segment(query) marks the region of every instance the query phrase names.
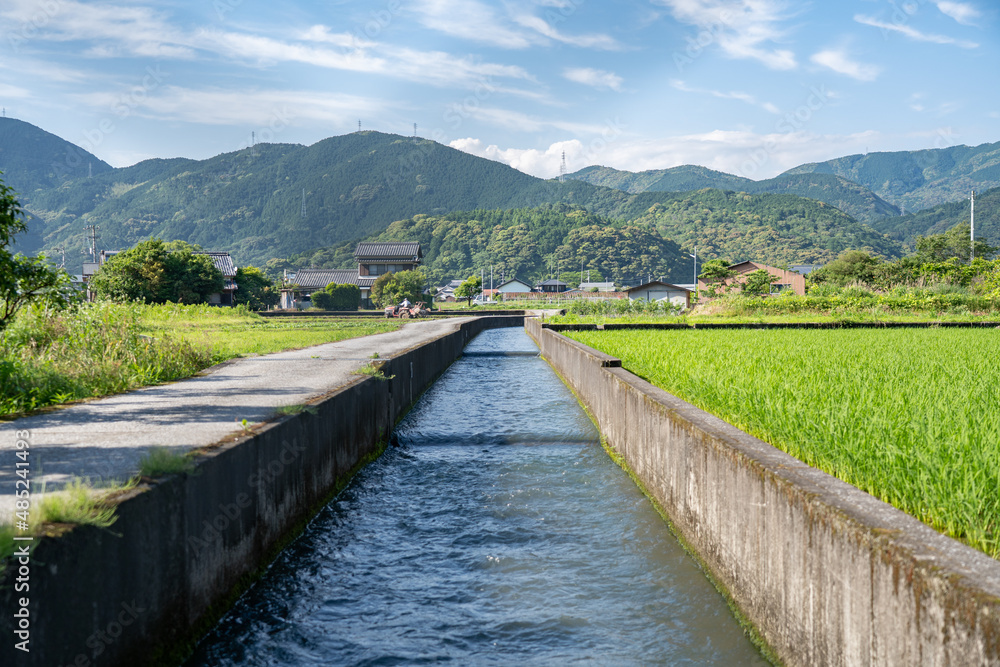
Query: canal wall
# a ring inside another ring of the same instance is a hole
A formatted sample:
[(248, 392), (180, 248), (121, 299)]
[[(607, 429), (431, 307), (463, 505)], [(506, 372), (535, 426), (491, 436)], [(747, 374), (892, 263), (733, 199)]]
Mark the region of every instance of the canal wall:
[[(109, 528), (50, 526), (31, 554), (27, 589), (15, 590), (18, 560), (8, 561), (1, 586), (0, 665), (175, 665), (285, 545), (361, 465), (375, 457), (390, 438), (394, 425), (426, 388), (460, 355), (467, 342), (483, 329), (522, 325), (524, 317), (484, 317), (455, 325), (454, 331), (377, 363), (387, 379), (354, 375), (346, 385), (311, 402), (306, 411), (277, 418), (201, 451), (191, 472), (143, 482), (117, 499), (117, 521)], [(15, 649), (21, 625), (30, 637), (28, 653)], [(26, 620), (13, 617), (23, 597), (27, 602)], [(189, 427), (199, 428), (194, 417)]]
[(546, 359), (556, 369), (595, 418), (606, 442), (670, 519), (673, 527), (777, 658), (790, 665), (1000, 665), (1000, 562), (942, 535), (912, 517), (843, 482), (813, 468), (623, 370), (619, 361), (543, 327), (538, 319), (528, 319), (525, 326)]

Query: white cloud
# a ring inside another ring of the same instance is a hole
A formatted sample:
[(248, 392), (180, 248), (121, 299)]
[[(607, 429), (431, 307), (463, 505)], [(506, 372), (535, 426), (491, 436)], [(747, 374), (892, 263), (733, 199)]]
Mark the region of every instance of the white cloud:
[(969, 49), (979, 47), (976, 43), (964, 40), (960, 40), (942, 35), (924, 33), (908, 25), (900, 23), (887, 23), (868, 16), (858, 14), (853, 17), (856, 22), (886, 31), (892, 31), (900, 33), (916, 41), (930, 42), (939, 44), (954, 45)]
[[(473, 138), (456, 139), (450, 145), (459, 150), (498, 161), (530, 174), (544, 178), (552, 178), (558, 175), (563, 151), (570, 173), (594, 164), (632, 171), (669, 168), (690, 163), (755, 179), (769, 178), (795, 166), (865, 151), (867, 147), (885, 143), (885, 138), (877, 132), (869, 131), (845, 135), (822, 135), (805, 132), (759, 134), (747, 131), (730, 131), (718, 130), (706, 133), (651, 139), (615, 139), (585, 143), (577, 140), (555, 142), (546, 148), (504, 148)], [(913, 149), (926, 143), (922, 139)], [(900, 151), (911, 146), (899, 146)]]
[(968, 3), (948, 1), (941, 1), (935, 3), (940, 11), (961, 24), (970, 25), (974, 24), (974, 19), (978, 18), (981, 14), (972, 4)]
[(470, 107), (463, 107), (459, 105), (451, 105), (448, 115), (455, 118), (471, 117), (478, 121), (497, 127), (524, 132), (539, 132), (549, 129), (554, 129), (578, 135), (597, 135), (610, 131), (616, 131), (611, 122), (605, 125), (601, 125), (571, 122), (560, 119), (546, 119), (506, 109), (474, 106)]
[(851, 60), (845, 52), (831, 49), (818, 52), (811, 57), (811, 61), (828, 68), (840, 74), (862, 81), (874, 81), (880, 73), (880, 68), (874, 65), (859, 63)]
[(687, 86), (685, 82), (680, 80), (671, 80), (671, 86), (680, 91), (685, 92), (708, 95), (722, 99), (733, 99), (745, 102), (745, 103), (762, 108), (768, 112), (776, 114), (780, 113), (780, 109), (772, 103), (768, 102), (760, 102), (753, 96), (747, 93), (736, 91), (726, 92), (707, 89), (700, 89)]
[(568, 68), (563, 71), (563, 75), (566, 79), (589, 86), (597, 88), (607, 88), (621, 93), (622, 88), (623, 78), (613, 73), (602, 70), (590, 68)]
[[(584, 48), (610, 50), (622, 48), (614, 38), (601, 34), (570, 35), (558, 30), (549, 22), (522, 7), (516, 7), (511, 4), (506, 5), (506, 15), (500, 15), (491, 7), (477, 0), (420, 0), (410, 5), (410, 9), (418, 14), (420, 22), (426, 27), (459, 38), (511, 49), (523, 49), (539, 45), (545, 45), (554, 41)], [(564, 16), (576, 10), (571, 2), (557, 2), (547, 1), (539, 4), (561, 10)]]
[(701, 45), (701, 36), (705, 35), (731, 58), (757, 60), (772, 69), (781, 70), (793, 69), (798, 66), (794, 53), (790, 50), (773, 46), (784, 39), (785, 31), (779, 27), (780, 23), (788, 18), (787, 3), (782, 0), (655, 0), (661, 4), (669, 7), (675, 19), (698, 27), (701, 31), (697, 44)]

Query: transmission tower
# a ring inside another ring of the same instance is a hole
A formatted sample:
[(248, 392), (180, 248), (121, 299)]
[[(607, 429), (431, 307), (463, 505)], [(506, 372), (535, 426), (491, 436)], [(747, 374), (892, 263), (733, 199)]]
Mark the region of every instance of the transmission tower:
[(562, 159), (560, 167), (559, 176), (559, 182), (564, 182), (567, 171), (565, 151), (562, 151)]

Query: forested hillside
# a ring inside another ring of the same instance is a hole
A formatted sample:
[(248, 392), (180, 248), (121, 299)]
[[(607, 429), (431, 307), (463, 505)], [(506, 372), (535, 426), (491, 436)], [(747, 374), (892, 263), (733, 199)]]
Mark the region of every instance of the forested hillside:
[(67, 180), (84, 177), (91, 173), (98, 175), (112, 170), (111, 166), (90, 153), (75, 145), (24, 121), (11, 118), (0, 118), (0, 171), (6, 184), (17, 192), (22, 199), (28, 199), (36, 189), (54, 187)]
[(834, 174), (865, 186), (889, 202), (904, 208), (906, 212), (914, 212), (941, 204), (967, 198), (971, 189), (982, 190), (1000, 187), (1000, 142), (973, 147), (963, 146), (916, 151), (870, 153), (863, 155), (852, 155), (823, 162), (801, 165), (783, 174), (823, 173)]
[(635, 173), (603, 167), (588, 167), (566, 177), (633, 193), (646, 192), (682, 192), (707, 188), (715, 188), (755, 194), (765, 193), (790, 194), (811, 198), (826, 203), (863, 222), (871, 222), (882, 217), (899, 215), (899, 209), (885, 201), (865, 187), (831, 174), (790, 174), (760, 181), (756, 181), (692, 165), (686, 165), (673, 168)]
[[(204, 160), (150, 160), (20, 195), (27, 208), (40, 218), (22, 238), (26, 247), (65, 248), (68, 270), (78, 271), (89, 245), (85, 226), (100, 225), (99, 248), (123, 249), (151, 236), (196, 243), (207, 249), (231, 251), (238, 264), (263, 264), (268, 260), (377, 235), (393, 222), (421, 215), (438, 217), (453, 211), (523, 209), (558, 203), (584, 208), (602, 221), (622, 227), (638, 219), (638, 229), (656, 230), (688, 251), (698, 242), (704, 254), (717, 251), (728, 257), (776, 262), (821, 262), (846, 248), (869, 248), (888, 256), (897, 255), (899, 246), (824, 203), (791, 195), (759, 194), (745, 197), (719, 191), (629, 193), (576, 180), (541, 180), (496, 162), (476, 157), (431, 141), (373, 132), (359, 132), (321, 141), (311, 146), (269, 144)], [(804, 177), (813, 185), (832, 176)], [(547, 245), (542, 256), (557, 252)]]
[[(691, 261), (688, 255), (697, 244), (700, 258), (752, 259), (774, 264), (821, 263), (831, 260), (847, 248), (868, 249), (888, 257), (900, 257), (902, 246), (824, 204), (792, 196), (727, 193), (715, 189), (683, 194), (647, 193), (636, 198), (652, 197), (652, 202), (632, 200), (633, 214), (614, 219), (596, 215), (585, 208), (561, 203), (527, 209), (459, 212), (436, 216), (423, 215), (392, 223), (385, 231), (367, 239), (379, 241), (420, 241), (425, 253), (425, 268), (436, 284), (468, 275), (492, 264), (496, 273), (514, 274), (532, 280), (588, 268), (620, 283), (633, 283), (642, 276), (663, 276), (669, 280), (690, 282)], [(348, 268), (355, 266), (352, 253), (355, 243), (351, 242), (303, 253), (271, 265), (273, 269), (313, 267)]]
[[(880, 231), (899, 241), (912, 246), (917, 236), (942, 233), (958, 224), (968, 224), (970, 220), (970, 201), (966, 198), (959, 201), (939, 205), (916, 213), (878, 222), (873, 225)], [(1000, 188), (996, 188), (976, 194), (976, 206), (975, 223), (976, 237), (996, 246), (1000, 246)]]

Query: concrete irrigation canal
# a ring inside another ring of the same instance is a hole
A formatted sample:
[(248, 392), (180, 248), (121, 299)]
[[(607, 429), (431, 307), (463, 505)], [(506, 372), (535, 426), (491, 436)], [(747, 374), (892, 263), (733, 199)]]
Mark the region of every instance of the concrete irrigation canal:
[(601, 448), (597, 431), (566, 387), (537, 353), (537, 346), (519, 329), (497, 329), (481, 333), (436, 384), (425, 394), (396, 429), (398, 444), (358, 474), (350, 486), (319, 513), (300, 539), (282, 553), (265, 578), (246, 594), (202, 643), (188, 665), (410, 664), (446, 660), (459, 664), (565, 664), (591, 661), (603, 664), (766, 664), (738, 626), (722, 597), (677, 542), (651, 504)]
[[(142, 452), (168, 435), (177, 446), (198, 447), (191, 471), (144, 480), (115, 498), (116, 523), (110, 528), (50, 525), (29, 554), (7, 560), (0, 589), (0, 665), (382, 665), (448, 661), (458, 664), (766, 664), (769, 658), (790, 665), (1000, 665), (1000, 563), (622, 370), (620, 361), (560, 335), (535, 318), (497, 316), (411, 323), (399, 332), (233, 362), (198, 377), (0, 425), (0, 454), (10, 461), (24, 447), (54, 483), (72, 476), (129, 474)], [(249, 416), (252, 427), (242, 429), (234, 415)]]

